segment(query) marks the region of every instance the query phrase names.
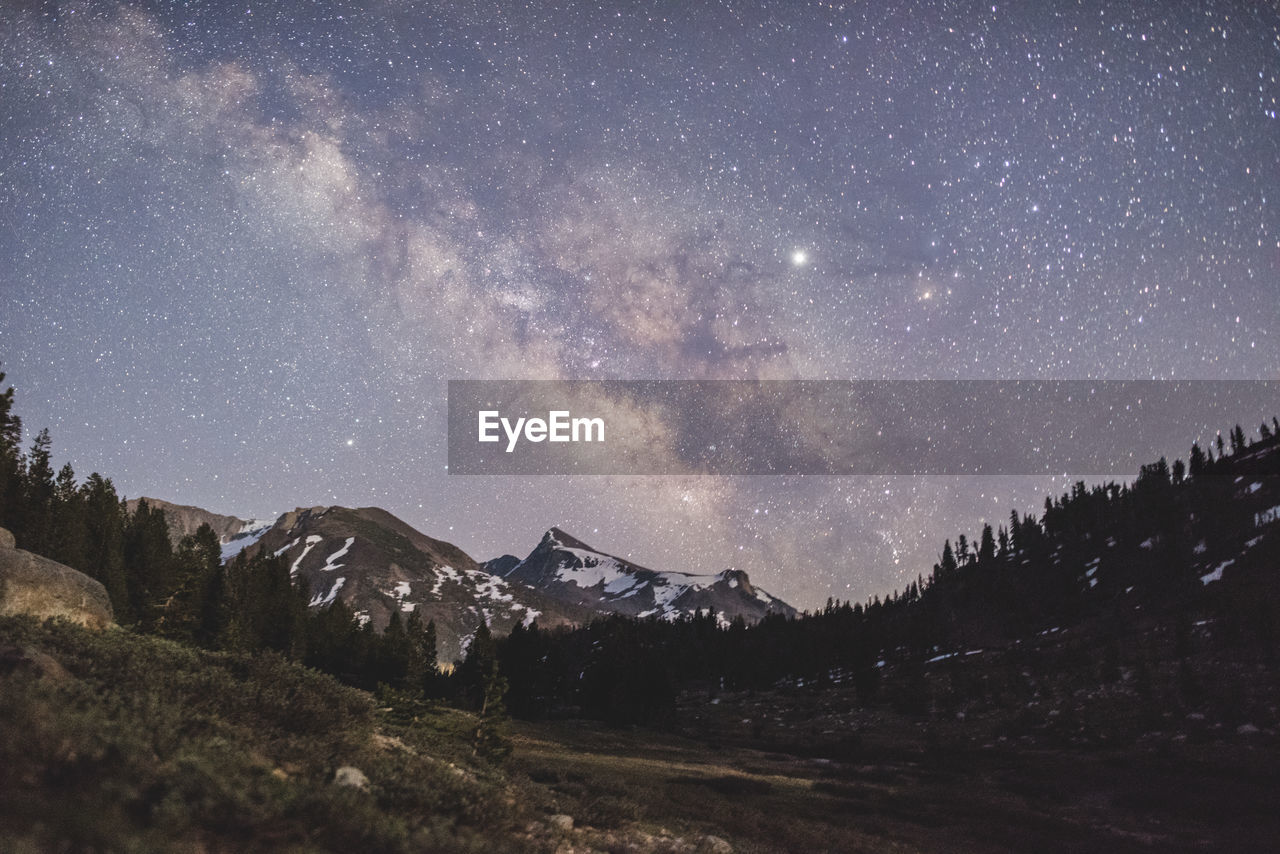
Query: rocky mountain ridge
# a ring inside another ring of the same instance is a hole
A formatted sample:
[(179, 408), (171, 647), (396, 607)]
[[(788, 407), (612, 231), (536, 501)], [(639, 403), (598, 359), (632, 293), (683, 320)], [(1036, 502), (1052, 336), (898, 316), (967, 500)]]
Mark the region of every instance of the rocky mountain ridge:
[(555, 526), (547, 531), (536, 548), (523, 560), (513, 565), (508, 555), (485, 564), (492, 571), (502, 571), (503, 578), (524, 584), (564, 602), (602, 612), (644, 618), (673, 619), (709, 610), (725, 625), (738, 616), (751, 624), (771, 613), (789, 617), (798, 614), (793, 607), (753, 585), (745, 571), (730, 568), (712, 576), (653, 570), (597, 550)]

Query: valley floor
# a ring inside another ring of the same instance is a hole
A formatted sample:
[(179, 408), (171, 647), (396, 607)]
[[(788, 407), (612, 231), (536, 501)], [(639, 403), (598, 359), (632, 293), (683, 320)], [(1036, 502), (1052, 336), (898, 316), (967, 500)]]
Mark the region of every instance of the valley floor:
[(575, 850), (629, 850), (643, 840), (658, 850), (715, 850), (705, 837), (723, 838), (738, 852), (806, 851), (855, 852), (1256, 851), (1269, 850), (1280, 836), (1280, 816), (1273, 809), (1280, 791), (1275, 743), (1186, 744), (1144, 748), (1081, 750), (1011, 747), (952, 750), (924, 744), (916, 726), (904, 720), (862, 743), (861, 758), (838, 761), (714, 744), (638, 730), (621, 731), (579, 721), (519, 726), (510, 770), (540, 783), (545, 810), (574, 814), (588, 824), (567, 836)]

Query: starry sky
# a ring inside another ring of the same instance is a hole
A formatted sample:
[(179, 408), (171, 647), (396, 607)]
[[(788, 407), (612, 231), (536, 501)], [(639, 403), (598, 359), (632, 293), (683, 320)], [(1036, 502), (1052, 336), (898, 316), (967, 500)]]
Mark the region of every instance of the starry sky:
[[(123, 494), (154, 496), (242, 516), (268, 517), (301, 504), (379, 505), (480, 559), (530, 550), (551, 524), (645, 565), (703, 573), (734, 566), (799, 607), (887, 592), (928, 571), (944, 538), (1031, 509), (1067, 481), (1048, 477), (456, 477), (445, 470), (447, 379), (1280, 379), (1280, 14), (1271, 3), (796, 2), (0, 4), (0, 357), (28, 430), (50, 427), (57, 461), (111, 476)], [(1222, 429), (1272, 412), (1223, 413)]]

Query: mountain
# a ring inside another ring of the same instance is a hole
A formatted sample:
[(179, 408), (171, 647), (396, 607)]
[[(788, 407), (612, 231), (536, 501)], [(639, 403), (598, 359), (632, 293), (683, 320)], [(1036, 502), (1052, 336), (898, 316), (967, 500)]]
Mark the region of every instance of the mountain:
[(486, 561), (482, 566), (488, 572), (495, 575), (504, 576), (512, 569), (516, 566), (521, 563), (521, 558), (510, 554), (506, 554), (499, 557)]
[(658, 616), (668, 620), (710, 610), (723, 625), (740, 616), (752, 624), (768, 614), (796, 616), (795, 608), (752, 585), (745, 571), (729, 569), (713, 576), (652, 570), (597, 550), (560, 529), (553, 526), (525, 559), (513, 565), (508, 555), (485, 564), (491, 569), (507, 568), (502, 578), (520, 583), (570, 605), (589, 608), (597, 612), (639, 617)]
[(440, 661), (449, 663), (460, 657), (483, 618), (497, 634), (505, 634), (517, 623), (528, 625), (536, 619), (544, 628), (588, 621), (595, 613), (486, 572), (483, 567), (455, 545), (426, 536), (385, 510), (373, 507), (353, 509), (337, 506), (300, 508), (284, 514), (245, 548), (249, 556), (265, 551), (288, 560), (292, 576), (305, 578), (312, 592), (311, 607), (325, 607), (339, 598), (362, 620), (382, 630), (395, 610), (405, 615), (416, 610), (424, 621), (435, 620)]
[(381, 508), (310, 507), (284, 513), (273, 523), (215, 514), (196, 508), (148, 498), (150, 506), (164, 510), (174, 540), (208, 522), (220, 536), (224, 562), (244, 551), (249, 558), (263, 551), (289, 561), (291, 576), (304, 578), (311, 591), (310, 606), (320, 609), (339, 599), (362, 621), (384, 630), (393, 611), (414, 612), (436, 624), (439, 659), (446, 664), (462, 656), (482, 617), (496, 634), (507, 634), (515, 624), (529, 625), (536, 619), (542, 628), (585, 623), (604, 614), (673, 618), (703, 610), (713, 612), (723, 624), (740, 615), (751, 624), (770, 613), (795, 616), (795, 608), (753, 586), (745, 572), (730, 569), (714, 576), (655, 571), (597, 551), (558, 528), (552, 528), (525, 560), (509, 554), (481, 564), (451, 543), (431, 538)]
[(174, 545), (184, 536), (195, 533), (202, 524), (209, 524), (224, 547), (228, 547), (235, 543), (240, 543), (233, 548), (223, 548), (223, 559), (233, 556), (250, 543), (248, 538), (271, 527), (271, 520), (248, 520), (233, 516), (214, 513), (196, 506), (176, 504), (156, 498), (143, 497), (139, 499), (131, 499), (126, 502), (127, 511), (132, 514), (136, 511), (139, 501), (145, 501), (153, 509), (163, 510), (169, 527), (170, 538)]

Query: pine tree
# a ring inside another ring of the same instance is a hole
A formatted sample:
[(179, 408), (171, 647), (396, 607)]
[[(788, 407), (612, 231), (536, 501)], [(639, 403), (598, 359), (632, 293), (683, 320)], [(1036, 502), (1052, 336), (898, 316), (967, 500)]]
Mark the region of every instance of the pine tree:
[(434, 620), (424, 626), (420, 615), (416, 608), (409, 614), (405, 628), (409, 644), (409, 655), (404, 684), (404, 688), (411, 693), (429, 697), (434, 696), (436, 679), (438, 675), (437, 662), (437, 646)]
[(205, 607), (204, 599), (209, 593), (213, 577), (221, 567), (221, 548), (217, 535), (206, 522), (200, 526), (195, 533), (182, 538), (174, 556), (176, 589), (165, 605), (163, 619), (163, 634), (189, 642), (207, 643), (208, 635), (202, 630)]
[(477, 701), (478, 721), (473, 736), (473, 752), (486, 758), (500, 760), (510, 753), (511, 746), (506, 734), (507, 713), (504, 700), (507, 683), (500, 670), (495, 641), (486, 622), (482, 619), (468, 648), (466, 658), (459, 669), (464, 689)]
[(1194, 478), (1204, 474), (1208, 466), (1208, 461), (1204, 453), (1196, 441), (1191, 448), (1189, 459), (1189, 471), (1192, 478)]
[[(21, 480), (20, 461), (20, 447), (22, 432), (21, 420), (12, 411), (15, 390), (11, 386), (0, 393), (0, 526), (12, 530), (17, 524), (16, 510), (20, 505)], [(4, 382), (5, 374), (0, 370), (0, 386)]]
[(504, 698), (507, 688), (507, 681), (500, 671), (496, 655), (486, 665), (483, 671), (483, 696), (473, 740), (473, 750), (476, 755), (495, 761), (501, 761), (511, 753), (512, 747), (507, 731), (509, 719), (505, 706)]
[(1230, 443), (1233, 456), (1244, 450), (1246, 446), (1246, 440), (1241, 426), (1236, 424), (1230, 432)]
[(86, 515), (85, 503), (75, 480), (75, 474), (68, 462), (59, 471), (55, 484), (53, 511), (53, 541), (50, 555), (54, 560), (85, 572), (89, 562), (90, 543)]
[(147, 500), (141, 499), (125, 527), (124, 552), (128, 590), (131, 608), (141, 628), (149, 632), (154, 628), (165, 604), (174, 591), (174, 557), (164, 510), (151, 508)]
[(102, 583), (107, 590), (117, 622), (124, 626), (132, 623), (135, 617), (129, 597), (124, 558), (124, 539), (125, 517), (122, 505), (111, 481), (94, 472), (86, 480), (80, 489), (89, 544), (87, 565), (81, 570)]
[(944, 542), (944, 547), (938, 567), (938, 573), (941, 578), (945, 578), (954, 574), (957, 569), (957, 563), (955, 558), (950, 540), (948, 539)]
[(51, 463), (51, 439), (48, 429), (42, 429), (34, 440), (25, 462), (23, 477), (22, 504), (18, 514), (20, 521), (18, 528), (14, 533), (19, 547), (44, 556), (51, 555), (54, 539), (54, 498), (56, 490), (55, 478)]
[(378, 682), (401, 690), (406, 686), (411, 654), (411, 644), (398, 608), (393, 608), (382, 636), (380, 662), (376, 677)]
[(991, 525), (989, 524), (984, 524), (981, 536), (978, 552), (978, 558), (980, 562), (989, 564), (995, 558), (996, 548), (996, 544)]

